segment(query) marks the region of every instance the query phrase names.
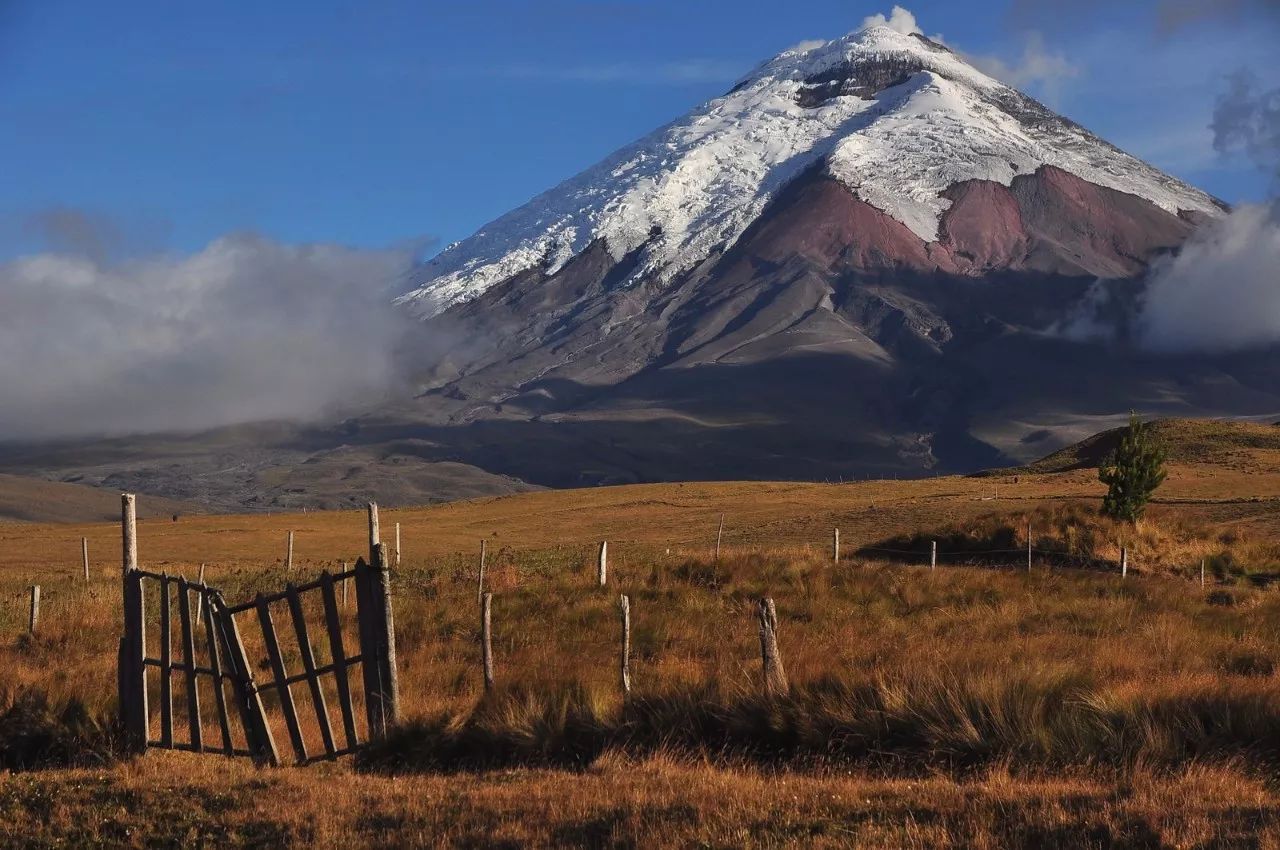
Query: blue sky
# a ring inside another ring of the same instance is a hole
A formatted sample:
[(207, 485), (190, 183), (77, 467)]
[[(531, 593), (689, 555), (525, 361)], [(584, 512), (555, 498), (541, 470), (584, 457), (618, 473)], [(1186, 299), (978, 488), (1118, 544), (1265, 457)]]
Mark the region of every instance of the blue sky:
[[(113, 250), (131, 253), (195, 251), (222, 234), (249, 230), (283, 242), (330, 242), (363, 247), (455, 240), (700, 102), (721, 93), (755, 64), (804, 39), (838, 37), (890, 3), (736, 0), (403, 2), (84, 2), (0, 0), (0, 260), (50, 247), (40, 225), (53, 211), (74, 210), (110, 235)], [(1251, 0), (1205, 0), (1206, 8), (1244, 7), (1238, 19), (1221, 13), (1172, 29), (1152, 2), (1079, 2), (1064, 21), (1047, 0), (988, 2), (907, 2), (926, 32), (1021, 75), (1031, 93), (1122, 147), (1230, 201), (1261, 199), (1268, 179), (1247, 161), (1216, 156), (1207, 126), (1224, 74), (1249, 66), (1271, 86), (1279, 81), (1272, 23), (1248, 12)]]

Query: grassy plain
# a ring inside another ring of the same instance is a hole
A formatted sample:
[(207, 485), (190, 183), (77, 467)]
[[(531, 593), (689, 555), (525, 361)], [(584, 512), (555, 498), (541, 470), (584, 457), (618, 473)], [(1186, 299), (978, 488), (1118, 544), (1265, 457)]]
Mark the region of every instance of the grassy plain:
[[(1268, 427), (1176, 422), (1161, 426), (1175, 462), (1159, 502), (1136, 530), (1101, 521), (1089, 444), (1032, 468), (977, 477), (833, 484), (753, 483), (663, 485), (548, 492), (382, 513), (385, 540), (400, 522), (405, 553), (394, 586), (405, 728), (360, 761), (260, 771), (237, 759), (158, 752), (127, 762), (85, 754), (80, 766), (16, 771), (0, 780), (0, 836), (5, 844), (235, 845), (459, 846), (1280, 847), (1279, 597), (1268, 587), (1280, 561), (1280, 441)], [(83, 703), (80, 734), (96, 741), (114, 709), (114, 653), (119, 633), (118, 530), (114, 525), (0, 525), (0, 709), (0, 762), (15, 768), (15, 735), (38, 725), (12, 707), (35, 689), (49, 696), (52, 728), (67, 727), (67, 704)], [(362, 512), (200, 517), (140, 522), (140, 557), (146, 568), (194, 577), (201, 563), (231, 601), (282, 585), (285, 533), (296, 530), (295, 581), (355, 559), (366, 543)], [(791, 695), (761, 698), (753, 602), (763, 594), (776, 599)], [(475, 571), (480, 539), (488, 540), (499, 688), (485, 697), (479, 671)], [(624, 708), (617, 685), (618, 593), (633, 599), (635, 700)], [(35, 637), (25, 635), (26, 587), (44, 588), (43, 621)], [(610, 541), (610, 587), (593, 588), (595, 545)], [(94, 561), (89, 585), (80, 580), (80, 536), (88, 536)], [(1135, 572), (1123, 583), (1112, 569), (1123, 543)], [(931, 539), (943, 541), (939, 570), (926, 568)], [(1029, 520), (1036, 555), (1029, 573), (1022, 552)], [(711, 557), (721, 513), (726, 518), (722, 558)], [(831, 563), (831, 531), (840, 527), (844, 558)], [(1201, 559), (1208, 563), (1208, 587), (1198, 583)]]

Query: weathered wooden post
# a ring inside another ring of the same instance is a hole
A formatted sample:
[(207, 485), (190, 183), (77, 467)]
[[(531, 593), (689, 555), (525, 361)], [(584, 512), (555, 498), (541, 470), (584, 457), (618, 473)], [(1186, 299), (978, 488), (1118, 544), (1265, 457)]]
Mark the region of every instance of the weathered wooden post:
[(118, 671), (118, 693), (121, 719), (125, 730), (128, 748), (135, 752), (145, 751), (148, 738), (148, 699), (145, 675), (145, 602), (142, 581), (138, 566), (136, 515), (136, 500), (134, 494), (121, 494), (122, 556), (122, 585), (125, 634), (120, 643)]
[(401, 526), (398, 521), (395, 525), (395, 566), (397, 569), (400, 567), (402, 555), (401, 542)]
[(630, 661), (631, 637), (630, 602), (628, 595), (620, 595), (620, 608), (622, 640), (620, 662), (620, 682), (624, 703), (630, 702), (631, 692)]
[(598, 585), (603, 588), (607, 583), (607, 561), (608, 557), (607, 553), (608, 541), (601, 541), (599, 548), (597, 570), (597, 575)]
[(758, 604), (759, 633), (762, 657), (763, 676), (765, 693), (771, 696), (785, 694), (789, 688), (777, 640), (777, 618), (775, 605), (772, 598), (762, 598)]
[(838, 528), (833, 529), (833, 563), (838, 566), (840, 559), (840, 532)]
[(30, 589), (29, 633), (34, 634), (37, 628), (39, 620), (39, 612), (40, 596), (41, 590), (39, 585), (33, 585)]
[[(357, 600), (361, 639), (362, 664), (366, 696), (366, 711), (371, 738), (382, 738), (399, 720), (399, 697), (393, 613), (390, 586), (390, 558), (386, 545), (379, 542), (373, 545), (373, 561), (371, 565), (357, 564)], [(376, 506), (370, 513), (376, 517)]]
[(1128, 565), (1128, 555), (1126, 547), (1121, 547), (1121, 577), (1123, 578), (1127, 577)]
[(938, 551), (937, 540), (931, 541), (930, 569), (935, 571), (937, 563), (937, 557)]
[(477, 595), (478, 601), (482, 603), (485, 593), (484, 588), (485, 582), (487, 547), (487, 541), (483, 538), (481, 542), (478, 571)]
[(197, 595), (195, 612), (194, 616), (196, 624), (200, 623), (203, 610), (205, 593), (205, 569), (206, 565), (202, 562), (199, 569), (197, 583), (200, 587), (200, 591)]
[(87, 537), (82, 537), (82, 557), (83, 579), (87, 584), (90, 580), (90, 570)]
[(392, 603), (390, 579), (390, 563), (385, 547), (380, 544), (375, 562), (378, 572), (376, 577), (381, 605), (381, 616), (377, 619), (381, 628), (380, 643), (380, 658), (384, 672), (384, 692), (383, 696), (385, 727), (390, 727), (399, 722), (399, 694), (393, 607)]
[(380, 531), (378, 510), (378, 506), (376, 502), (369, 502), (367, 507), (368, 513), (368, 526), (369, 550), (370, 560), (372, 561), (374, 557), (374, 549), (380, 542)]
[[(348, 606), (348, 596), (349, 588), (351, 584), (350, 580), (342, 581), (342, 606), (345, 610)], [(348, 571), (348, 562), (342, 562), (342, 572), (345, 573)]]
[(1032, 569), (1032, 559), (1033, 555), (1032, 540), (1032, 524), (1030, 520), (1028, 520), (1027, 531), (1027, 569), (1029, 573)]
[(491, 621), (492, 593), (486, 592), (482, 594), (481, 605), (481, 621), (482, 661), (484, 684), (486, 692), (493, 690), (495, 679), (492, 646)]
[(291, 572), (293, 568), (294, 536), (294, 531), (290, 530), (287, 534), (286, 570), (287, 572)]
[(1206, 559), (1202, 559), (1200, 567), (1200, 586), (1203, 590), (1206, 584)]
[(721, 555), (721, 547), (724, 525), (725, 515), (721, 512), (716, 540), (715, 553), (715, 561), (719, 563)]

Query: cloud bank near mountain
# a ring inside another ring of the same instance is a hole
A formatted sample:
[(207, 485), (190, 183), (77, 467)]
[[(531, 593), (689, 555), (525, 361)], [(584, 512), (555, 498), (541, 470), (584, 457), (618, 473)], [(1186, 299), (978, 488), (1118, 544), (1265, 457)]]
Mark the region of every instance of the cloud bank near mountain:
[(1224, 153), (1242, 149), (1272, 176), (1273, 200), (1268, 204), (1242, 205), (1223, 219), (1199, 231), (1176, 256), (1154, 265), (1136, 323), (1137, 340), (1146, 348), (1162, 352), (1220, 352), (1280, 345), (1280, 202), (1280, 88), (1264, 90), (1250, 73), (1243, 71), (1233, 76), (1216, 106), (1213, 126), (1216, 148)]
[(111, 260), (97, 235), (84, 233), (77, 217), (74, 230), (85, 249), (40, 253), (0, 264), (0, 384), (5, 402), (0, 408), (0, 439), (190, 430), (270, 419), (308, 420), (366, 404), (404, 387), (406, 358), (402, 351), (413, 324), (392, 306), (388, 285), (413, 263), (412, 249), (362, 250), (330, 245), (283, 245), (250, 233), (225, 237), (190, 255)]

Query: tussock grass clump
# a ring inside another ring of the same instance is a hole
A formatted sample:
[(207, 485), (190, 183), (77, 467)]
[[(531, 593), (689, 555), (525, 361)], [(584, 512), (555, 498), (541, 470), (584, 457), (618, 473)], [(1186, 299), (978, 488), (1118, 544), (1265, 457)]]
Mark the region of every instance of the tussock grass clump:
[(473, 711), (465, 715), (441, 715), (411, 720), (392, 732), (385, 740), (373, 743), (359, 754), (357, 762), (362, 769), (379, 772), (480, 770), (514, 766), (584, 767), (600, 755), (613, 730), (608, 729), (604, 707), (584, 688), (569, 686), (540, 691), (522, 687), (504, 688), (485, 695)]
[(12, 770), (97, 766), (115, 762), (121, 751), (113, 723), (93, 716), (81, 700), (72, 698), (59, 705), (53, 705), (45, 693), (39, 690), (23, 689), (10, 696), (0, 695), (0, 704), (5, 706), (0, 715), (0, 768)]
[(582, 687), (545, 694), (519, 688), (489, 695), (468, 715), (412, 721), (361, 756), (358, 767), (369, 772), (408, 773), (528, 766), (584, 767), (606, 752), (632, 756), (673, 755), (738, 763), (743, 761), (794, 766), (838, 765), (917, 775), (943, 770), (963, 773), (997, 764), (1025, 770), (1105, 766), (1127, 772), (1139, 767), (1171, 768), (1191, 762), (1251, 763), (1266, 770), (1280, 764), (1280, 696), (1267, 682), (1223, 692), (1208, 682), (1184, 684), (1172, 692), (1149, 694), (1138, 688), (1118, 689), (1099, 686), (1084, 675), (950, 675), (928, 672), (856, 683), (825, 680), (798, 687), (784, 697), (725, 692), (714, 684), (635, 699), (619, 711), (608, 711)]

